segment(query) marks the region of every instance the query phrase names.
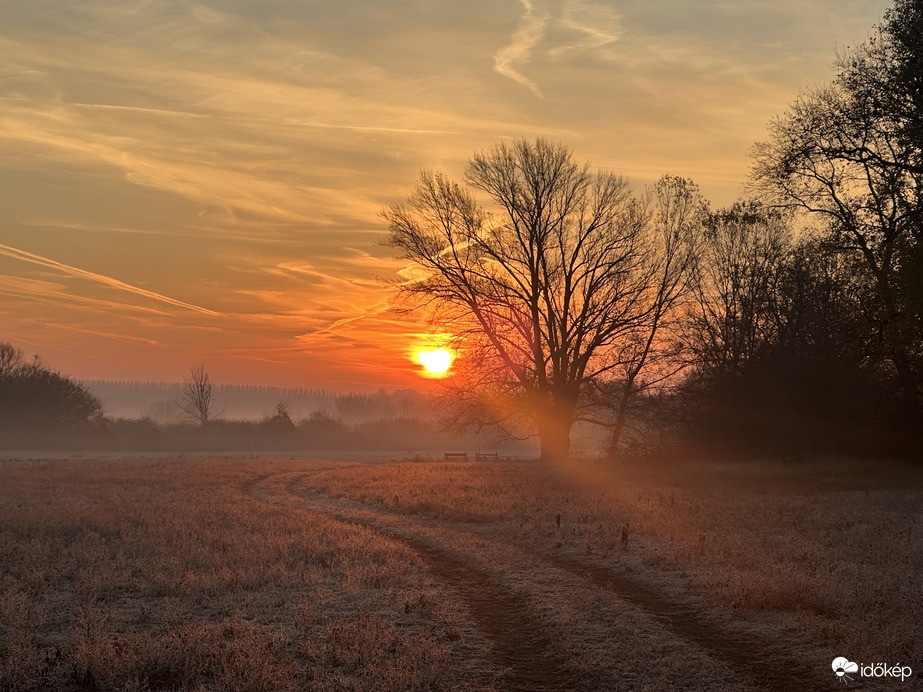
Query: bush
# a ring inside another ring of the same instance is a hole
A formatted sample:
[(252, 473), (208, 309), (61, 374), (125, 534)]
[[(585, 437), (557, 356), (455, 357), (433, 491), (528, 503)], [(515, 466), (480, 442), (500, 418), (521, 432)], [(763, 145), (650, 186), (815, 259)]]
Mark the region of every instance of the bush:
[(30, 361), (24, 359), (22, 351), (5, 342), (0, 342), (0, 441), (6, 445), (28, 445), (54, 443), (58, 441), (74, 442), (91, 435), (98, 429), (102, 421), (102, 403), (86, 387), (70, 378), (51, 370), (37, 357)]

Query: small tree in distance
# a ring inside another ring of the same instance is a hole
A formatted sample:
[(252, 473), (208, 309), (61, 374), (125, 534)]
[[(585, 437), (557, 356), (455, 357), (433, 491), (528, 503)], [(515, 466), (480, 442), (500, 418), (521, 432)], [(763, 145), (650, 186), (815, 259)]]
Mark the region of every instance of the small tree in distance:
[(203, 363), (191, 367), (188, 376), (184, 377), (183, 390), (180, 400), (177, 402), (184, 416), (189, 420), (199, 425), (204, 426), (219, 415), (214, 413), (215, 402), (214, 398), (213, 383)]

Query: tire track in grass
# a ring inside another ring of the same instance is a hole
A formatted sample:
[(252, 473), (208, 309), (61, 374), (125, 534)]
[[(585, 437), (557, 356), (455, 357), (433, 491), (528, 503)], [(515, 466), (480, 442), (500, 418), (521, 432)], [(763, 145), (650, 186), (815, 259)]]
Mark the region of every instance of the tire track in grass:
[(362, 526), (408, 546), (423, 559), (430, 574), (459, 593), (475, 625), (491, 643), (491, 661), (506, 672), (501, 679), (502, 689), (514, 692), (559, 692), (581, 689), (579, 681), (551, 651), (550, 639), (541, 623), (531, 615), (525, 599), (509, 591), (493, 573), (474, 562), (434, 541), (415, 534), (407, 534), (371, 520), (348, 516), (336, 510), (336, 501), (324, 495), (293, 494), (286, 489), (286, 496), (275, 495), (267, 486), (275, 477), (258, 478), (244, 492), (261, 501), (282, 504), (317, 513), (338, 521)]
[(573, 675), (565, 671), (564, 664), (550, 653), (550, 641), (541, 624), (530, 615), (527, 604), (522, 597), (511, 593), (488, 571), (454, 553), (417, 537), (400, 536), (379, 527), (372, 527), (390, 537), (401, 541), (416, 551), (426, 562), (432, 575), (455, 588), (461, 595), (478, 629), (492, 641), (492, 659), (509, 673), (503, 678), (503, 689), (527, 692), (568, 690), (579, 689)]
[(718, 624), (700, 607), (670, 599), (655, 588), (632, 576), (603, 566), (588, 564), (576, 557), (542, 554), (543, 558), (562, 569), (585, 578), (653, 616), (682, 639), (692, 642), (718, 659), (724, 661), (755, 684), (769, 690), (787, 692), (802, 692), (821, 684), (814, 670), (795, 660), (776, 642), (759, 641), (750, 634), (733, 631)]

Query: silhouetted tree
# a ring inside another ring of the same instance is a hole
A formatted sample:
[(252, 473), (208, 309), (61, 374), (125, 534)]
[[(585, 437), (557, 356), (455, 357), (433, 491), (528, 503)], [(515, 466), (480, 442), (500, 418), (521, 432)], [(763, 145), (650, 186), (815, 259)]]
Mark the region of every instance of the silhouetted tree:
[(919, 174), (923, 171), (923, 4), (918, 0), (896, 0), (893, 7), (886, 12), (882, 23), (868, 40), (842, 53), (836, 61), (837, 72), (835, 83), (850, 95), (850, 109), (843, 113), (853, 130), (857, 125), (875, 131), (887, 132), (899, 145), (894, 149), (860, 145), (840, 148), (838, 156), (858, 161), (868, 159), (883, 167), (893, 167)]
[(589, 398), (592, 403), (597, 394), (600, 405), (595, 416), (589, 411), (578, 416), (578, 420), (601, 423), (610, 429), (608, 458), (616, 459), (623, 433), (631, 415), (637, 417), (640, 410), (657, 404), (660, 387), (672, 381), (688, 362), (683, 337), (684, 311), (694, 287), (694, 272), (701, 245), (701, 230), (708, 216), (708, 205), (692, 181), (672, 176), (665, 176), (654, 185), (647, 202), (651, 208), (648, 231), (649, 239), (644, 259), (647, 283), (636, 295), (643, 312), (634, 329), (613, 346), (614, 360), (618, 365), (609, 375), (589, 380)]
[(66, 435), (86, 430), (100, 422), (102, 414), (102, 403), (85, 386), (65, 376), (51, 370), (37, 357), (28, 362), (21, 351), (8, 343), (0, 342), (0, 427), (8, 437), (27, 442), (49, 442), (62, 434)]
[(828, 245), (860, 260), (856, 267), (871, 290), (861, 308), (878, 329), (878, 350), (886, 356), (897, 376), (895, 381), (905, 405), (920, 410), (923, 378), (923, 179), (923, 77), (920, 68), (923, 57), (920, 2), (899, 0), (888, 14), (877, 35), (838, 58), (836, 79), (828, 86), (805, 93), (783, 116), (771, 122), (769, 139), (755, 147), (754, 187), (773, 203), (806, 213), (821, 229)]
[(701, 300), (689, 324), (697, 361), (682, 386), (682, 395), (671, 403), (681, 405), (689, 433), (713, 443), (753, 452), (797, 452), (900, 453), (908, 448), (908, 419), (891, 391), (890, 361), (876, 348), (876, 326), (862, 308), (872, 289), (856, 267), (859, 261), (828, 245), (822, 238), (808, 236), (795, 241), (783, 226), (766, 226), (766, 215), (773, 212), (752, 204), (745, 207), (759, 213), (742, 225), (727, 226), (728, 212), (719, 212), (719, 228), (744, 237), (716, 242), (721, 236), (708, 235), (702, 261), (718, 267), (699, 275), (708, 282), (697, 290)]
[(791, 231), (784, 217), (754, 201), (740, 201), (730, 208), (712, 213), (703, 228), (703, 241), (699, 246), (696, 258), (694, 288), (695, 299), (686, 324), (686, 337), (689, 341), (699, 367), (713, 373), (736, 372), (755, 356), (766, 343), (772, 340), (777, 327), (774, 302), (780, 268), (790, 244)]
[(183, 390), (180, 400), (177, 402), (184, 416), (189, 420), (203, 427), (214, 419), (216, 403), (214, 397), (214, 386), (203, 363), (191, 367), (188, 375), (184, 377)]
[(5, 377), (24, 367), (23, 355), (20, 349), (15, 348), (12, 344), (5, 342), (0, 342), (0, 377)]
[(434, 322), (453, 336), (466, 355), (457, 364), (467, 370), (460, 393), (464, 406), (459, 423), (477, 423), (481, 411), (510, 426), (525, 423), (536, 426), (544, 458), (561, 459), (568, 455), (571, 426), (583, 415), (596, 416), (600, 403), (600, 383), (623, 380), (622, 401), (627, 401), (663, 346), (660, 330), (669, 322), (668, 314), (683, 291), (690, 225), (686, 217), (702, 204), (693, 185), (677, 179), (664, 180), (647, 200), (634, 197), (626, 180), (610, 173), (590, 173), (588, 164), (577, 164), (568, 148), (539, 139), (498, 145), (473, 157), (464, 171), (467, 187), (485, 195), (491, 206), (484, 208), (470, 191), (438, 174), (424, 172), (407, 203), (394, 205), (383, 213), (391, 228), (390, 244), (416, 264), (396, 287), (416, 307), (431, 309)]
[(340, 419), (332, 417), (327, 412), (315, 411), (308, 417), (300, 421), (297, 426), (307, 448), (316, 449), (337, 449), (347, 447), (354, 438), (349, 429)]

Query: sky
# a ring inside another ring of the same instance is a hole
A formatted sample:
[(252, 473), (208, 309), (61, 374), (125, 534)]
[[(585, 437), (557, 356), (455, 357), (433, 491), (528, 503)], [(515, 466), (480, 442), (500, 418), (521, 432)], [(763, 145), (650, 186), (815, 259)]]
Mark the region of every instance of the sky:
[(422, 168), (459, 176), (471, 154), (509, 138), (542, 136), (569, 145), (579, 160), (626, 175), (639, 189), (668, 173), (693, 179), (716, 208), (740, 198), (749, 167), (748, 150), (803, 89), (829, 82), (836, 51), (864, 40), (890, 3), (868, 0), (388, 0), (31, 0), (0, 4), (0, 337), (76, 379), (180, 381), (193, 364), (204, 363), (216, 382), (363, 391), (434, 386), (413, 355), (438, 344), (438, 328), (395, 312), (387, 280), (399, 270), (379, 211), (407, 197)]

